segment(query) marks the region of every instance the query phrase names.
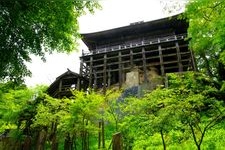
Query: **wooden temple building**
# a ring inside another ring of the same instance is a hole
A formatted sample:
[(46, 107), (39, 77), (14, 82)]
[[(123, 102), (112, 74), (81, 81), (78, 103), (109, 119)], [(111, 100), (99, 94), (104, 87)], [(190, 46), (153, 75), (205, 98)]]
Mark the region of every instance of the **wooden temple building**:
[(178, 20), (178, 15), (148, 22), (136, 22), (126, 26), (99, 32), (84, 34), (82, 34), (82, 40), (88, 46), (88, 51), (83, 51), (80, 60), (80, 74), (69, 72), (67, 72), (57, 78), (55, 82), (50, 86), (49, 91), (52, 94), (55, 88), (62, 93), (58, 94), (58, 97), (63, 96), (62, 91), (67, 88), (66, 86), (72, 87), (73, 83), (77, 90), (81, 88), (87, 89), (87, 87), (105, 90), (113, 85), (116, 86), (121, 87), (125, 84), (136, 85), (147, 83), (151, 83), (151, 78), (155, 74), (162, 77), (166, 75), (166, 73), (178, 72), (182, 72), (196, 69), (193, 54), (188, 48), (188, 41), (186, 41), (188, 24), (185, 20)]
[(161, 76), (165, 76), (166, 73), (177, 72), (181, 72), (191, 70), (195, 70), (195, 61), (192, 53), (188, 48), (188, 41), (186, 40), (188, 23), (183, 20), (177, 20), (178, 16), (172, 16), (172, 17), (146, 22), (136, 22), (126, 26), (109, 30), (86, 34), (82, 34), (83, 39), (82, 39), (89, 49), (89, 52), (84, 52), (80, 58), (81, 62), (80, 67), (80, 75), (88, 79), (89, 81), (89, 87), (106, 89), (112, 85), (117, 84), (121, 87), (127, 80), (127, 74), (135, 68), (138, 68), (139, 83), (145, 83), (149, 82), (148, 72), (153, 70)]

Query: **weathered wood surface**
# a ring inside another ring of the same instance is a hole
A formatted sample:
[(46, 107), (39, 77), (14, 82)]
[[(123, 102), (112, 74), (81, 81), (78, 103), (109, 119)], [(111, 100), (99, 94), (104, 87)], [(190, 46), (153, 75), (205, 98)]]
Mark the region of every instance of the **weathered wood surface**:
[(123, 149), (122, 138), (122, 134), (121, 133), (117, 133), (113, 135), (112, 144), (112, 150), (122, 150)]

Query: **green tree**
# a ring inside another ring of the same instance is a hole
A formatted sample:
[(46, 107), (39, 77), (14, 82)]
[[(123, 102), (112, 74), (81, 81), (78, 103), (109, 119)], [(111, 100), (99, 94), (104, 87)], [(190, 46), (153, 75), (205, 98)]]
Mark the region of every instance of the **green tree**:
[[(128, 124), (124, 123), (130, 127), (127, 128), (133, 128), (134, 130), (132, 134), (135, 136), (137, 141), (139, 138), (137, 135), (138, 132), (140, 136), (147, 135), (146, 138), (149, 136), (155, 136), (155, 134), (160, 134), (163, 148), (165, 150), (167, 146), (166, 142), (165, 137), (170, 131), (176, 128), (175, 125), (177, 125), (178, 119), (177, 121), (176, 110), (176, 100), (177, 102), (176, 96), (173, 90), (167, 89), (156, 89), (150, 93), (146, 93), (144, 97), (140, 99), (132, 97), (128, 99), (128, 104), (125, 109), (124, 113), (128, 113), (129, 115), (128, 114), (125, 118), (126, 123), (128, 120)], [(150, 146), (149, 145), (144, 144), (142, 148)], [(135, 130), (137, 127), (140, 131)]]
[(120, 105), (119, 98), (121, 95), (121, 91), (113, 90), (107, 90), (105, 96), (104, 95), (105, 103), (105, 108), (104, 108), (106, 112), (106, 120), (107, 120), (115, 126), (115, 132), (118, 132), (119, 130), (119, 126), (118, 128), (119, 123), (120, 119), (121, 121), (122, 115), (120, 111)]
[[(19, 149), (21, 144), (23, 145), (24, 149), (30, 149), (31, 144), (31, 140), (32, 130), (30, 126), (32, 123), (32, 119), (35, 115), (36, 111), (35, 113), (36, 108), (35, 107), (38, 102), (37, 96), (41, 95), (44, 89), (47, 89), (43, 87), (38, 87), (33, 89), (29, 89), (24, 86), (16, 86), (11, 82), (3, 84), (0, 84), (0, 133), (11, 138), (3, 138), (3, 142), (5, 139), (5, 146), (4, 143), (2, 149)], [(11, 148), (10, 145), (15, 145)]]
[[(192, 139), (197, 149), (200, 149), (207, 132), (213, 129), (217, 125), (223, 121), (225, 115), (223, 98), (220, 100), (220, 90), (216, 88), (215, 83), (206, 76), (200, 73), (188, 72), (189, 73), (172, 74), (168, 74), (168, 88), (161, 89), (157, 89), (147, 94), (142, 98), (129, 98), (124, 106), (124, 114), (126, 114), (121, 126), (130, 134), (128, 134), (134, 141), (133, 147), (149, 148), (151, 144), (142, 139), (150, 138), (150, 140), (155, 138), (159, 134), (161, 137), (162, 144), (165, 150), (174, 140), (172, 136), (175, 133), (179, 143)], [(159, 144), (154, 143), (154, 147)]]
[(35, 128), (39, 133), (38, 139), (34, 142), (36, 142), (37, 149), (43, 149), (41, 148), (45, 146), (45, 141), (48, 140), (50, 144), (52, 150), (57, 150), (58, 148), (58, 125), (64, 116), (68, 115), (68, 110), (70, 105), (70, 101), (63, 99), (62, 100), (60, 99), (53, 98), (49, 96), (46, 94), (44, 94), (42, 98), (42, 100), (37, 106), (36, 114), (33, 119), (32, 129), (33, 128)]
[(194, 142), (198, 150), (200, 150), (204, 139), (207, 132), (215, 126), (223, 121), (224, 121), (225, 114), (224, 103), (223, 99), (220, 99), (212, 93), (221, 93), (216, 87), (213, 81), (208, 78), (204, 74), (198, 73), (188, 72), (190, 73), (179, 74), (181, 75), (172, 74), (168, 75), (169, 84), (169, 88), (173, 90), (176, 96), (176, 100), (175, 104), (177, 117), (179, 117), (179, 121), (189, 130), (192, 136)]
[(20, 127), (20, 123), (19, 120), (24, 110), (25, 110), (29, 107), (29, 103), (31, 103), (34, 99), (35, 94), (38, 94), (36, 89), (29, 89), (24, 86), (14, 87), (14, 85), (12, 89), (12, 85), (11, 83), (8, 83), (4, 84), (0, 84), (0, 123), (1, 129), (0, 127), (0, 132), (4, 132), (5, 130), (16, 129)]
[(185, 14), (186, 18), (189, 23), (188, 33), (188, 37), (190, 40), (190, 47), (195, 53), (197, 60), (198, 66), (200, 70), (206, 73), (211, 77), (215, 77), (219, 80), (225, 80), (225, 44), (224, 40), (225, 34), (224, 32), (225, 28), (225, 18), (224, 20), (225, 12), (225, 1), (221, 0), (190, 0), (186, 7)]
[[(65, 114), (59, 124), (59, 129), (63, 134), (68, 136), (68, 140), (70, 138), (76, 140), (73, 142), (77, 144), (73, 146), (79, 149), (79, 148), (85, 150), (90, 149), (89, 140), (91, 136), (92, 135), (96, 136), (99, 130), (98, 127), (98, 121), (102, 119), (101, 108), (103, 108), (104, 98), (101, 94), (98, 94), (92, 91), (93, 92), (88, 93), (81, 91), (73, 91), (74, 97), (67, 99), (71, 102), (69, 108), (70, 109), (67, 109), (68, 113), (66, 116)], [(97, 142), (95, 140), (96, 147), (94, 148), (97, 148)], [(81, 143), (79, 145), (78, 142), (79, 142)]]
[(61, 52), (70, 52), (75, 49), (77, 44), (76, 41), (80, 36), (78, 32), (79, 27), (77, 19), (83, 14), (87, 11), (93, 12), (94, 9), (100, 7), (96, 1), (70, 0), (65, 0), (61, 1), (57, 0), (50, 1), (28, 0), (2, 0), (0, 3), (0, 66), (0, 81), (5, 80), (11, 80), (19, 82), (23, 79), (24, 76), (31, 75), (24, 62), (31, 61), (30, 55), (33, 54), (39, 56), (41, 56), (44, 61), (45, 51), (50, 53), (54, 51)]

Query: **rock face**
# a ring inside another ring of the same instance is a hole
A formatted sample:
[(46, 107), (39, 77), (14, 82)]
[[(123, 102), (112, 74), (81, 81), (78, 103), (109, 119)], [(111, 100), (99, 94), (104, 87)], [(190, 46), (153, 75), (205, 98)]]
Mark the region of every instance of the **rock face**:
[(136, 67), (134, 67), (130, 72), (126, 73), (126, 80), (124, 86), (125, 89), (133, 89), (133, 87), (138, 87), (138, 93), (134, 93), (140, 96), (141, 94), (142, 96), (145, 91), (151, 91), (158, 87), (156, 86), (164, 85), (163, 81), (163, 77), (159, 75), (158, 69), (154, 67), (151, 67), (147, 68), (146, 77), (145, 79), (145, 76), (142, 70), (141, 70)]
[(138, 86), (139, 84), (139, 79), (140, 81), (139, 77), (139, 73), (138, 68), (133, 68), (130, 72), (126, 73), (126, 77), (125, 86), (126, 88), (130, 88), (134, 86)]
[(158, 69), (154, 67), (149, 67), (147, 73), (148, 80), (151, 81), (151, 80), (160, 76), (158, 72)]

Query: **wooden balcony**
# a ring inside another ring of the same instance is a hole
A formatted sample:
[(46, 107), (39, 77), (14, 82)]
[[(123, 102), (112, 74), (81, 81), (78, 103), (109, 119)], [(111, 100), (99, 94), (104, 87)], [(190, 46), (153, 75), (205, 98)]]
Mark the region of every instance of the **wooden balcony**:
[(109, 52), (122, 50), (126, 49), (135, 48), (139, 47), (152, 45), (156, 44), (160, 44), (162, 43), (175, 41), (180, 40), (184, 40), (187, 36), (186, 32), (185, 34), (173, 35), (159, 38), (155, 38), (147, 40), (137, 41), (133, 42), (135, 41), (129, 43), (129, 42), (126, 44), (124, 44), (112, 46), (107, 47), (94, 50), (87, 52), (83, 52), (82, 55), (84, 56), (103, 53)]

